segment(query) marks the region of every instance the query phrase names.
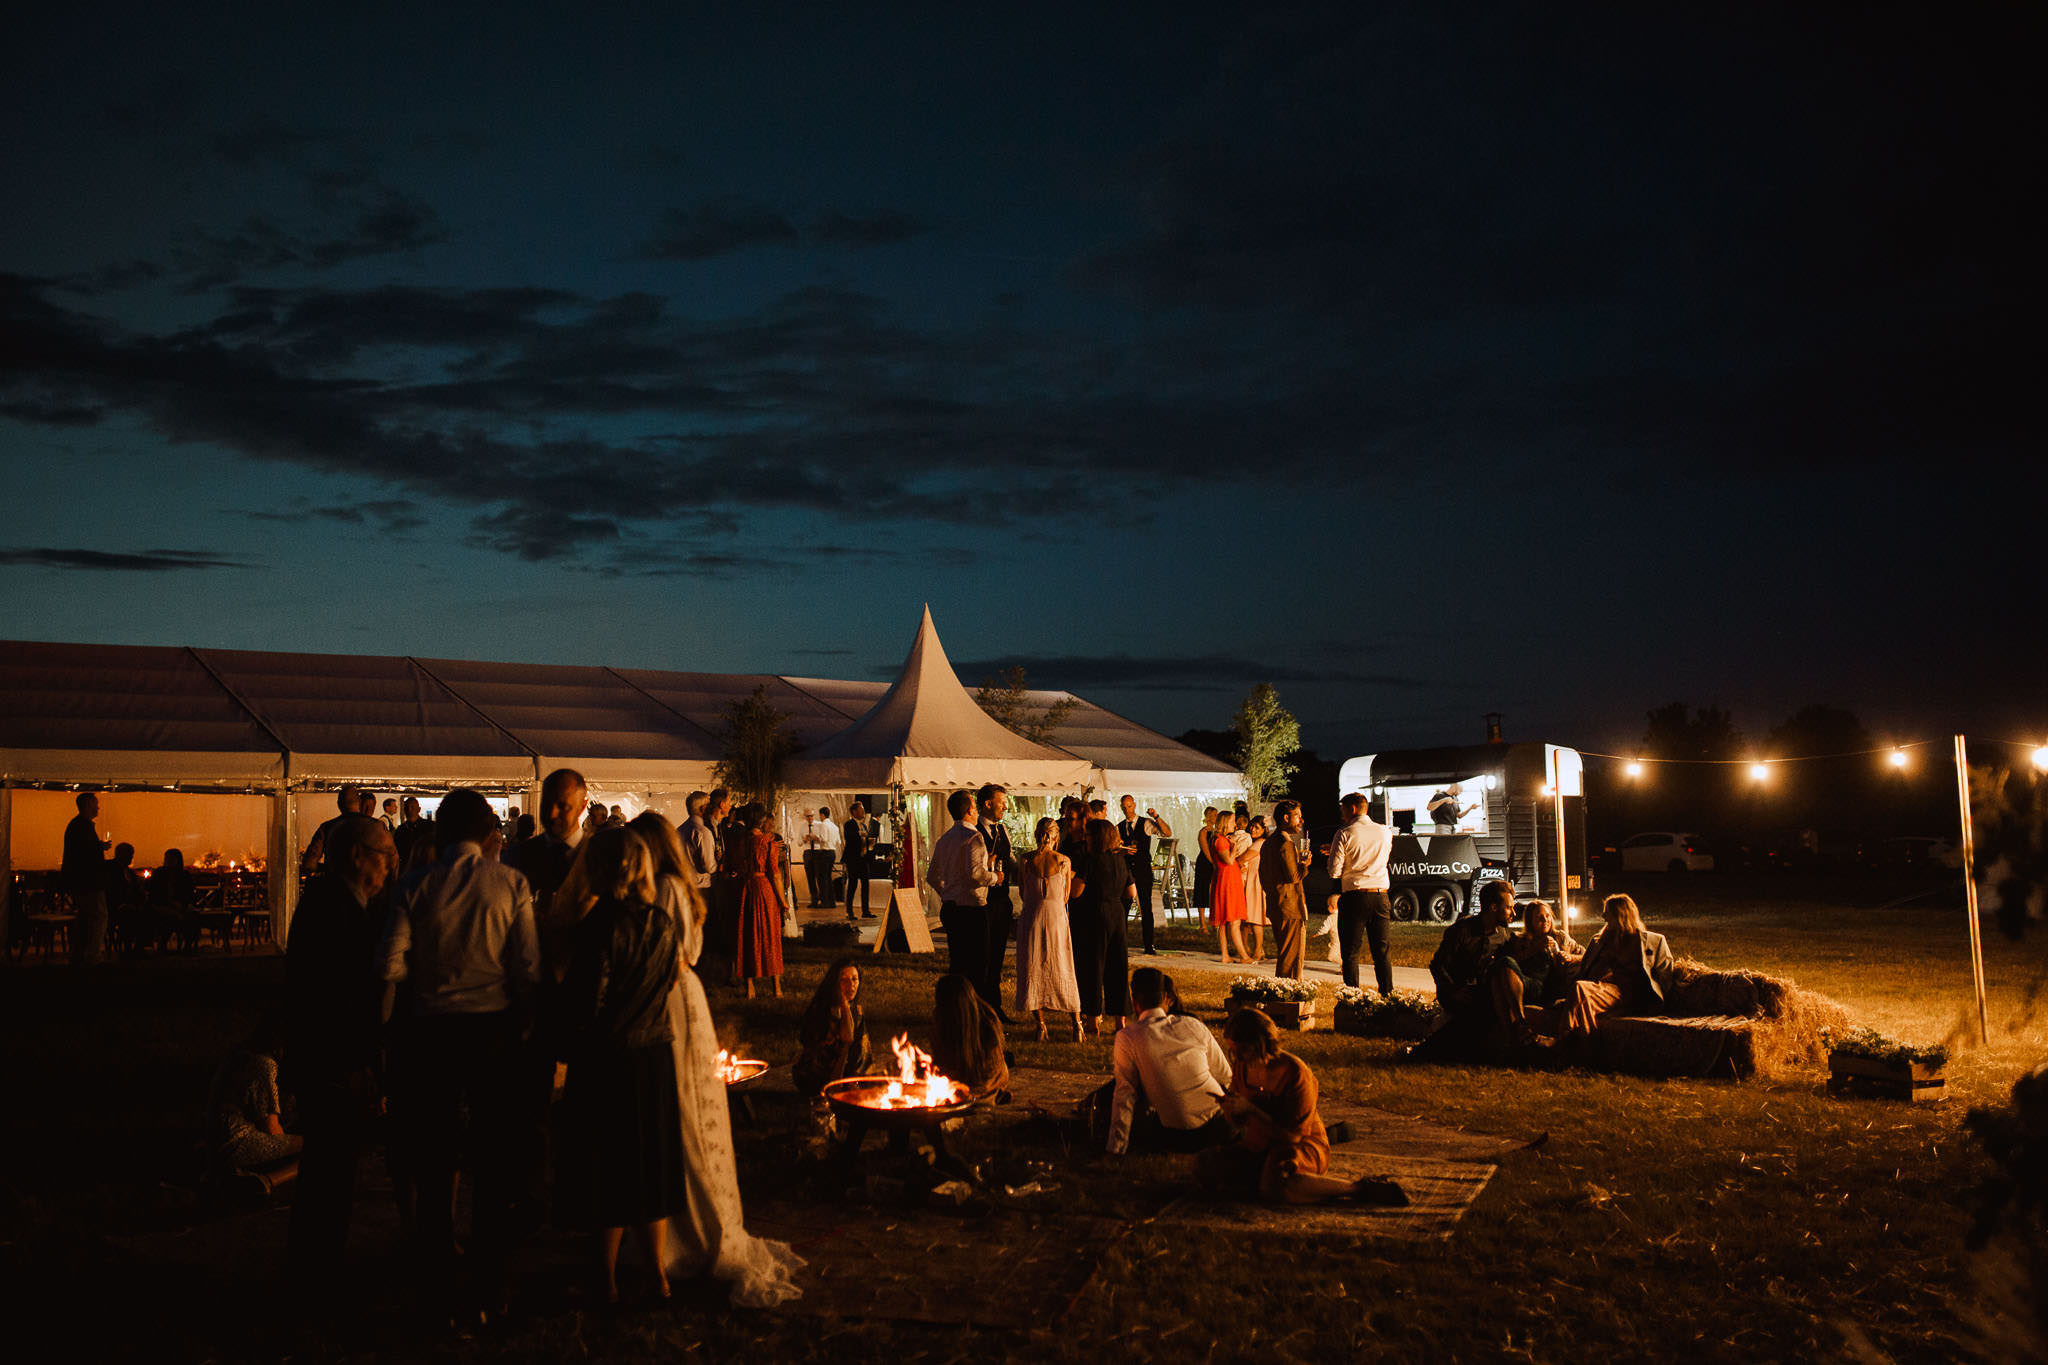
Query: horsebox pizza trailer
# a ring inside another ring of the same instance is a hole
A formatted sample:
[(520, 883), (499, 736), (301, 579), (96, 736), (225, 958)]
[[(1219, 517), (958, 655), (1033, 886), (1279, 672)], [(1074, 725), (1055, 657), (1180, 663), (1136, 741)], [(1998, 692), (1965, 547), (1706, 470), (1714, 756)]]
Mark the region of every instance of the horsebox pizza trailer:
[[(1395, 919), (1444, 922), (1477, 908), (1476, 891), (1485, 881), (1504, 878), (1512, 882), (1518, 900), (1545, 899), (1574, 919), (1589, 914), (1593, 882), (1586, 855), (1583, 761), (1577, 750), (1551, 743), (1497, 743), (1384, 752), (1353, 757), (1339, 767), (1338, 793), (1361, 792), (1369, 796), (1371, 817), (1396, 831), (1388, 865)], [(1430, 809), (1448, 795), (1454, 810)]]

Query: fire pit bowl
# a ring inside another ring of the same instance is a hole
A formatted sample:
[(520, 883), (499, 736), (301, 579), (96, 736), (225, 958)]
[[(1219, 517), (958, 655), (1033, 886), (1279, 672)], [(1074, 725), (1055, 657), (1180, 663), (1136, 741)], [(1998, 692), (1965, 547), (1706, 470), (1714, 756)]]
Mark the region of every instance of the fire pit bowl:
[(727, 1068), (724, 1082), (729, 1091), (750, 1087), (771, 1069), (768, 1061), (756, 1059), (743, 1059), (730, 1063)]
[(849, 1077), (826, 1084), (822, 1093), (830, 1104), (834, 1116), (841, 1124), (857, 1124), (869, 1129), (892, 1132), (927, 1132), (950, 1120), (981, 1108), (984, 1101), (969, 1096), (964, 1086), (954, 1084), (952, 1101), (941, 1104), (890, 1102), (890, 1088), (901, 1084), (887, 1076)]

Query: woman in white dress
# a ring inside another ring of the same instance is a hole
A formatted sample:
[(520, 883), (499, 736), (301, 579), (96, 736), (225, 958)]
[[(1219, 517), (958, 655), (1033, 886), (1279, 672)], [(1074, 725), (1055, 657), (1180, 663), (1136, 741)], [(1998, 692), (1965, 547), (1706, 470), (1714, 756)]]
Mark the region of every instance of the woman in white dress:
[(792, 1272), (805, 1263), (784, 1243), (750, 1236), (744, 1226), (726, 1089), (717, 1072), (718, 1042), (705, 991), (693, 968), (703, 945), (704, 905), (676, 830), (663, 816), (650, 810), (630, 824), (654, 853), (662, 907), (673, 916), (682, 966), (666, 1007), (673, 1035), (686, 1174), (687, 1214), (669, 1220), (672, 1236), (668, 1272), (673, 1279), (708, 1274), (731, 1285), (730, 1298), (734, 1306), (766, 1308), (800, 1296)]
[(1269, 924), (1266, 895), (1259, 876), (1260, 857), (1267, 832), (1264, 816), (1253, 816), (1245, 827), (1232, 835), (1233, 847), (1242, 876), (1247, 913), (1245, 921), (1251, 936), (1251, 959), (1256, 962), (1264, 958), (1263, 930)]
[(1038, 848), (1021, 869), (1022, 904), (1016, 939), (1016, 1005), (1020, 1012), (1030, 1011), (1036, 1019), (1039, 1041), (1047, 1038), (1046, 1010), (1066, 1011), (1074, 1014), (1074, 1040), (1081, 1040), (1080, 1000), (1068, 913), (1069, 898), (1080, 889), (1073, 881), (1072, 862), (1059, 851), (1061, 828), (1058, 821), (1049, 817), (1039, 820), (1035, 832)]

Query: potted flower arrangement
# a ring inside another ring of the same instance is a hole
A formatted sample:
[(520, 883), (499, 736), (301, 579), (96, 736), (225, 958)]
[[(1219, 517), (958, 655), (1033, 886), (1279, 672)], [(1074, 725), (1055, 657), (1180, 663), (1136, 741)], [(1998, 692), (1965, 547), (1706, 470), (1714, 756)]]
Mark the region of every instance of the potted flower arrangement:
[(1384, 996), (1373, 990), (1345, 986), (1339, 988), (1333, 1016), (1333, 1026), (1339, 1032), (1355, 1036), (1421, 1039), (1435, 1031), (1443, 1021), (1443, 1010), (1433, 994), (1416, 991), (1399, 990)]
[(1279, 1027), (1301, 1030), (1313, 1029), (1319, 992), (1316, 984), (1282, 977), (1242, 975), (1232, 979), (1227, 1000), (1228, 1011), (1233, 1014), (1244, 1007), (1257, 1008), (1268, 1015)]
[(1836, 1037), (1828, 1028), (1820, 1031), (1829, 1055), (1830, 1091), (1862, 1091), (1911, 1100), (1940, 1099), (1946, 1086), (1943, 1074), (1949, 1051), (1940, 1045), (1919, 1046), (1900, 1042), (1865, 1026)]

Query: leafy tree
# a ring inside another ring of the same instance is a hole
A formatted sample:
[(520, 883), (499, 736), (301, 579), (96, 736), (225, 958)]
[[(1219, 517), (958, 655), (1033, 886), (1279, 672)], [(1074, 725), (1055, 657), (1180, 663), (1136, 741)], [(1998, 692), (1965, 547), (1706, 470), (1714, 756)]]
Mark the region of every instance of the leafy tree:
[(1009, 730), (1035, 743), (1048, 743), (1069, 717), (1079, 703), (1071, 696), (1064, 696), (1042, 712), (1036, 712), (1029, 700), (1026, 669), (1013, 664), (1000, 678), (986, 677), (975, 695), (976, 703), (992, 718)]
[(774, 705), (764, 684), (728, 706), (721, 737), (725, 746), (715, 768), (716, 780), (723, 786), (773, 808), (778, 804), (784, 777), (784, 761), (797, 745), (784, 717)]
[(1672, 702), (1648, 713), (1642, 753), (1647, 757), (1671, 760), (1731, 760), (1740, 757), (1742, 738), (1734, 726), (1730, 712), (1717, 707), (1689, 708), (1685, 702)]
[(1300, 731), (1297, 719), (1279, 703), (1277, 692), (1270, 683), (1260, 683), (1248, 694), (1237, 711), (1232, 727), (1237, 739), (1234, 760), (1245, 776), (1248, 802), (1255, 806), (1284, 797), (1297, 766), (1285, 761), (1300, 748)]

